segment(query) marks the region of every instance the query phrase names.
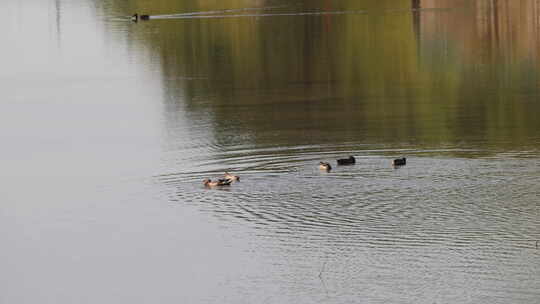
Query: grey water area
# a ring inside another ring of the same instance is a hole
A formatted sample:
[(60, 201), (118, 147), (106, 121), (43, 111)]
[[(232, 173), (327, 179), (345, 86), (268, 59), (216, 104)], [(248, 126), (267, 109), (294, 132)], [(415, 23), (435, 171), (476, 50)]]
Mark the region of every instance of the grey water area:
[[(469, 1), (467, 6), (452, 7), (461, 1), (420, 1), (424, 9), (408, 8), (409, 1), (222, 1), (157, 1), (152, 8), (148, 1), (66, 0), (0, 0), (2, 43), (0, 50), (0, 244), (0, 303), (501, 303), (540, 303), (540, 130), (538, 5), (534, 0), (493, 7), (493, 1)], [(226, 170), (240, 176), (242, 181), (220, 188), (204, 188), (202, 180), (220, 178)], [(133, 23), (129, 17), (137, 11), (163, 17)], [(338, 166), (335, 159), (354, 156), (356, 165)], [(406, 156), (408, 165), (393, 168), (392, 159)], [(323, 172), (316, 167), (320, 161), (330, 162), (334, 170)]]

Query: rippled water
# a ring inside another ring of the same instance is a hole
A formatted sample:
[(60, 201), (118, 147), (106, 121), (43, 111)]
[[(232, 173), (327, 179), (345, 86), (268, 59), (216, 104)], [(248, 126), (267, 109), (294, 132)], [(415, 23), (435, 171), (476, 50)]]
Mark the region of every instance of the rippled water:
[[(536, 1), (345, 1), (184, 1), (21, 1), (9, 0), (0, 3), (7, 17), (0, 20), (8, 41), (0, 53), (0, 88), (3, 93), (0, 136), (3, 141), (0, 201), (0, 303), (537, 303), (540, 298), (540, 200), (540, 130), (538, 94), (538, 19), (540, 7)], [(218, 178), (227, 170), (242, 178), (228, 187), (208, 189), (201, 183), (204, 178)], [(336, 159), (355, 155), (356, 165), (338, 167)], [(135, 12), (151, 14), (150, 20), (134, 23), (128, 19)], [(393, 158), (407, 157), (407, 166), (392, 167)], [(333, 164), (330, 173), (317, 169), (320, 160)]]

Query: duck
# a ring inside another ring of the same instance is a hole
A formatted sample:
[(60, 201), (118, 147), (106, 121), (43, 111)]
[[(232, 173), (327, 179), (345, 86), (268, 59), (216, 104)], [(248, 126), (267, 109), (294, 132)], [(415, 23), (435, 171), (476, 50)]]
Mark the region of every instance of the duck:
[(320, 162), (318, 167), (319, 167), (320, 170), (329, 171), (333, 168), (331, 166), (329, 163), (325, 162)]
[(395, 166), (401, 166), (406, 165), (406, 159), (404, 156), (403, 158), (395, 159), (393, 160), (392, 164)]
[(347, 157), (349, 158), (342, 159), (338, 159), (337, 162), (338, 165), (348, 165), (355, 164), (355, 158), (352, 156)]
[(213, 181), (210, 179), (205, 179), (204, 181), (203, 179), (203, 184), (207, 187), (211, 187), (226, 186), (230, 185), (232, 182), (232, 180), (226, 179), (218, 179), (217, 181)]
[(148, 15), (139, 15), (138, 13), (134, 13), (136, 14), (132, 15), (131, 20), (135, 22), (138, 22), (139, 18), (141, 20), (149, 20), (150, 18), (150, 16)]
[(227, 172), (224, 173), (224, 178), (228, 180), (235, 181), (240, 181), (240, 177), (229, 173)]

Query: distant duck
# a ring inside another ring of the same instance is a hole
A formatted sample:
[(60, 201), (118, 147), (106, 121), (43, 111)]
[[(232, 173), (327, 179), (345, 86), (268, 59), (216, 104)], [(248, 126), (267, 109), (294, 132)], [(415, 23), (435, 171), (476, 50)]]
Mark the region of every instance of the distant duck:
[(392, 163), (395, 166), (401, 166), (406, 165), (406, 158), (400, 158), (398, 159), (394, 159)]
[(320, 170), (329, 171), (333, 168), (331, 166), (329, 163), (325, 162), (320, 162), (318, 167), (319, 167)]
[(229, 173), (227, 172), (226, 171), (224, 175), (224, 179), (225, 179), (233, 181), (240, 181), (240, 177)]
[(342, 159), (338, 159), (337, 162), (338, 165), (348, 165), (355, 164), (355, 158), (353, 156), (349, 156), (349, 158)]
[(135, 13), (131, 18), (132, 21), (136, 22), (140, 19), (141, 20), (149, 20), (150, 18), (150, 16), (148, 15), (138, 15), (138, 13)]
[(209, 179), (205, 179), (203, 182), (203, 184), (207, 187), (211, 187), (226, 186), (230, 185), (232, 182), (232, 180), (226, 179), (220, 179), (216, 181), (213, 181)]

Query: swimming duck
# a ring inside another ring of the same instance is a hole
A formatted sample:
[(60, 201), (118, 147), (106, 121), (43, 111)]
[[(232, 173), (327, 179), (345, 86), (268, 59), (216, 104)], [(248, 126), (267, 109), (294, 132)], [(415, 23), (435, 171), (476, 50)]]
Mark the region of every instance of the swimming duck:
[(149, 20), (150, 16), (148, 15), (138, 15), (138, 13), (135, 13), (131, 18), (132, 21), (137, 22), (139, 19), (144, 20)]
[(232, 183), (232, 180), (226, 179), (220, 179), (216, 181), (213, 181), (209, 179), (205, 179), (203, 182), (203, 184), (207, 187), (227, 186)]
[(349, 158), (342, 159), (338, 159), (337, 162), (338, 165), (348, 165), (355, 164), (355, 158), (353, 156), (349, 156)]
[(224, 177), (226, 179), (233, 181), (240, 181), (240, 177), (235, 175), (233, 175), (227, 172), (225, 172)]
[(401, 166), (406, 165), (406, 158), (400, 158), (398, 159), (394, 159), (392, 163), (395, 166)]
[(332, 168), (330, 164), (326, 162), (320, 162), (318, 167), (319, 167), (320, 170), (330, 171)]

